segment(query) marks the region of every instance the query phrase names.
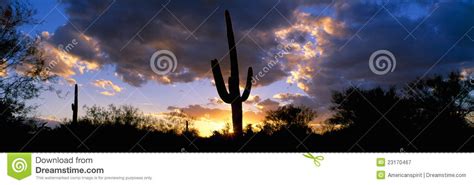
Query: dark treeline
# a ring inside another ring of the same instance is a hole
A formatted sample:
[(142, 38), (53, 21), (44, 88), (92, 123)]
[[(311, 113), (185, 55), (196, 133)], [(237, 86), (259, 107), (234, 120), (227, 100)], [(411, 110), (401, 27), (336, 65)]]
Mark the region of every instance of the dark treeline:
[[(243, 137), (233, 137), (229, 130), (215, 131), (211, 137), (207, 138), (198, 137), (196, 130), (192, 129), (192, 120), (182, 115), (169, 115), (168, 122), (157, 122), (144, 115), (136, 108), (130, 106), (84, 107), (86, 115), (79, 119), (78, 123), (65, 122), (55, 129), (44, 127), (37, 123), (22, 124), (6, 122), (2, 123), (0, 146), (2, 151), (79, 151), (88, 152), (111, 151), (149, 151), (178, 152), (182, 151), (217, 152), (291, 152), (322, 151), (329, 152), (362, 151), (381, 152), (385, 151), (396, 152), (401, 150), (409, 152), (423, 152), (436, 151), (441, 152), (474, 151), (474, 141), (468, 140), (474, 135), (471, 118), (468, 114), (473, 111), (472, 85), (457, 73), (451, 73), (448, 77), (436, 76), (428, 79), (415, 81), (403, 89), (392, 88), (388, 89), (379, 88), (367, 89), (350, 88), (344, 91), (333, 93), (333, 107), (334, 115), (325, 122), (329, 125), (334, 125), (333, 129), (323, 134), (315, 134), (308, 123), (317, 116), (316, 112), (304, 106), (285, 105), (273, 111), (268, 111), (263, 124), (256, 129), (250, 126), (244, 129)], [(8, 116), (2, 116), (2, 120), (7, 120)], [(184, 126), (190, 124), (188, 129)]]

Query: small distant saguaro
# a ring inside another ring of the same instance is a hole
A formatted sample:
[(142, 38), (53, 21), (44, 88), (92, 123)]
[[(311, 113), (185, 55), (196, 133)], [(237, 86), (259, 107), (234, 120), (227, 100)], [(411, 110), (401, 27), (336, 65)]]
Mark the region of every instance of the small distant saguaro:
[(186, 119), (185, 126), (185, 132), (186, 134), (189, 133), (189, 124), (187, 120)]
[(211, 61), (211, 66), (217, 91), (221, 99), (226, 103), (231, 104), (232, 113), (233, 129), (235, 136), (242, 136), (243, 131), (242, 126), (242, 120), (243, 116), (242, 111), (242, 102), (246, 101), (250, 94), (252, 84), (251, 81), (253, 75), (253, 71), (251, 67), (248, 68), (248, 71), (246, 85), (242, 95), (240, 95), (239, 82), (239, 77), (238, 60), (233, 31), (231, 19), (229, 12), (226, 9), (225, 15), (227, 31), (228, 45), (230, 52), (231, 73), (228, 82), (228, 92), (225, 85), (220, 68), (219, 63), (216, 59)]
[(78, 111), (78, 88), (77, 84), (75, 84), (74, 99), (74, 103), (72, 103), (71, 108), (72, 106), (73, 115), (72, 119), (72, 123), (75, 124), (77, 123)]

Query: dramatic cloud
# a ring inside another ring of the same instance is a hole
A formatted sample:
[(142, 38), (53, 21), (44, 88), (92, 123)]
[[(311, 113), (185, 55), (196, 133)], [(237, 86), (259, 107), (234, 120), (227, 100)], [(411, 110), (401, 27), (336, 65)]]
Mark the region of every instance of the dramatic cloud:
[[(474, 16), (474, 3), (424, 3), (412, 2), (399, 4), (395, 2), (386, 4), (381, 1), (337, 1), (326, 9), (327, 3), (308, 3), (307, 6), (312, 7), (317, 11), (295, 12), (295, 24), (277, 31), (277, 36), (286, 43), (299, 38), (304, 38), (302, 42), (297, 42), (293, 54), (285, 57), (288, 61), (285, 65), (291, 72), (287, 82), (296, 85), (310, 96), (316, 98), (317, 103), (323, 105), (329, 103), (331, 91), (358, 85), (365, 87), (399, 85), (403, 86), (407, 82), (422, 76), (438, 73), (445, 73), (455, 70), (460, 70), (474, 66), (474, 43), (472, 39), (474, 35)], [(382, 76), (374, 74), (369, 68), (369, 59), (372, 53), (382, 49), (391, 51), (396, 59), (396, 69), (392, 72)]]
[(75, 39), (70, 41), (70, 43), (55, 45), (49, 42), (51, 37), (50, 33), (44, 31), (41, 35), (42, 39), (47, 40), (40, 43), (44, 57), (46, 58), (46, 68), (48, 72), (59, 76), (63, 78), (70, 84), (77, 82), (71, 76), (78, 74), (83, 74), (87, 71), (98, 70), (99, 66), (95, 60), (85, 60), (83, 56), (77, 55), (70, 52), (71, 50), (75, 49), (78, 43)]
[[(138, 87), (150, 79), (162, 83), (190, 82), (202, 78), (210, 78), (210, 61), (215, 58), (224, 60), (221, 65), (224, 75), (229, 75), (228, 51), (223, 11), (228, 8), (232, 15), (236, 39), (238, 43), (239, 61), (242, 76), (246, 75), (246, 69), (251, 66), (258, 71), (265, 65), (265, 61), (260, 58), (266, 55), (263, 49), (274, 47), (278, 44), (274, 41), (272, 30), (283, 25), (288, 25), (285, 18), (291, 16), (292, 12), (297, 6), (295, 1), (282, 1), (272, 0), (255, 2), (250, 0), (240, 1), (209, 1), (205, 0), (189, 1), (168, 1), (150, 0), (127, 1), (123, 0), (111, 1), (94, 0), (85, 2), (80, 0), (66, 0), (62, 1), (66, 8), (66, 14), (70, 22), (56, 30), (50, 41), (54, 45), (65, 44), (75, 39), (80, 43), (70, 52), (84, 60), (91, 61), (96, 61), (101, 65), (114, 64), (117, 73), (125, 82)], [(173, 52), (177, 58), (177, 67), (176, 71), (165, 76), (156, 75), (150, 68), (150, 58), (155, 51), (167, 49)], [(286, 76), (286, 72), (279, 68), (274, 68), (269, 76), (259, 82), (259, 85), (269, 84)]]
[[(69, 46), (74, 41), (78, 42), (67, 54), (64, 60), (55, 70), (62, 76), (70, 76), (81, 69), (95, 69), (99, 66), (114, 65), (117, 74), (123, 81), (135, 86), (139, 86), (150, 80), (165, 84), (194, 81), (202, 78), (213, 79), (210, 70), (210, 59), (223, 59), (221, 67), (225, 76), (229, 75), (228, 47), (223, 13), (225, 9), (230, 9), (233, 20), (239, 58), (241, 80), (245, 79), (247, 67), (253, 66), (255, 74), (264, 74), (256, 82), (255, 86), (264, 86), (277, 81), (284, 81), (297, 87), (304, 91), (305, 95), (291, 94), (277, 96), (274, 98), (284, 103), (302, 104), (317, 109), (327, 109), (333, 90), (341, 90), (356, 84), (365, 87), (398, 85), (402, 86), (407, 82), (421, 76), (457, 70), (461, 71), (474, 67), (474, 28), (474, 4), (467, 2), (448, 3), (444, 2), (408, 2), (404, 3), (379, 1), (301, 1), (282, 0), (254, 1), (247, 0), (237, 1), (209, 1), (205, 0), (187, 1), (127, 1), (123, 0), (111, 1), (99, 1), (63, 0), (70, 23), (58, 28), (48, 39), (48, 44), (56, 48), (60, 45)], [(150, 67), (150, 58), (156, 50), (171, 50), (177, 56), (177, 70), (164, 76), (153, 73)], [(369, 59), (372, 53), (381, 49), (390, 51), (396, 59), (396, 67), (393, 72), (383, 75), (378, 75), (369, 70)], [(278, 106), (279, 102), (269, 99), (261, 101), (259, 96), (256, 102), (254, 98), (248, 101), (261, 110)], [(217, 99), (210, 99), (211, 104), (222, 103)], [(51, 49), (60, 57), (64, 54)]]
[(113, 96), (117, 93), (118, 93), (122, 91), (122, 88), (117, 85), (115, 85), (112, 81), (106, 80), (96, 80), (92, 82), (92, 86), (93, 85), (100, 88), (106, 90), (99, 93), (103, 94), (101, 95), (109, 96)]

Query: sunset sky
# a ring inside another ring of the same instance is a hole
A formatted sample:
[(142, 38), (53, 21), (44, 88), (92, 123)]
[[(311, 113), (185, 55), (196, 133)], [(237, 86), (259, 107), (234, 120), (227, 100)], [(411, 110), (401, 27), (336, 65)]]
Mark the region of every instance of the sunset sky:
[[(60, 77), (55, 87), (63, 93), (45, 92), (38, 99), (29, 102), (39, 106), (35, 116), (55, 120), (70, 118), (74, 83), (79, 84), (80, 93), (79, 97), (80, 107), (87, 105), (129, 104), (137, 107), (148, 114), (155, 115), (180, 109), (197, 119), (196, 124), (202, 135), (208, 135), (212, 130), (224, 128), (224, 122), (231, 122), (230, 105), (221, 102), (214, 85), (210, 65), (212, 59), (222, 60), (221, 67), (226, 83), (230, 68), (225, 28), (224, 12), (227, 8), (231, 13), (238, 51), (241, 86), (244, 82), (248, 67), (253, 67), (254, 73), (264, 72), (252, 89), (251, 96), (244, 104), (244, 123), (258, 123), (264, 116), (264, 111), (289, 103), (306, 105), (318, 111), (323, 116), (329, 114), (331, 92), (353, 86), (366, 87), (398, 85), (402, 87), (408, 82), (420, 76), (438, 73), (444, 74), (456, 70), (466, 73), (473, 71), (474, 45), (474, 3), (397, 3), (382, 1), (331, 1), (273, 0), (257, 1), (251, 0), (229, 1), (201, 0), (190, 1), (146, 0), (131, 1), (119, 0), (61, 0), (34, 0), (30, 3), (37, 11), (36, 19), (41, 20), (41, 25), (21, 27), (23, 32), (43, 38), (42, 46), (55, 65), (50, 70)], [(389, 50), (396, 58), (396, 67), (393, 72), (383, 75), (375, 75), (369, 68), (368, 62), (372, 52), (382, 49)], [(150, 56), (159, 49), (173, 51), (177, 59), (176, 70), (165, 75), (155, 74), (150, 67)], [(263, 68), (276, 58), (278, 64), (268, 69)], [(67, 51), (61, 51), (61, 46), (74, 45)]]

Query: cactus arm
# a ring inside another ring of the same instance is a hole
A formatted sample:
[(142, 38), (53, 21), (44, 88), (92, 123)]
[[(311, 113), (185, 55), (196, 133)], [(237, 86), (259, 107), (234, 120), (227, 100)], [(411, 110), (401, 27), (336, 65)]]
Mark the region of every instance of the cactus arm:
[(247, 100), (250, 94), (252, 83), (253, 71), (252, 67), (249, 67), (248, 70), (246, 85), (246, 86), (242, 94), (241, 99), (242, 102)]
[(227, 91), (222, 75), (218, 61), (215, 59), (211, 61), (211, 66), (213, 74), (216, 87), (217, 90), (220, 97), (223, 101), (227, 103), (231, 103), (232, 101), (230, 95)]
[(239, 78), (238, 62), (237, 57), (237, 52), (235, 44), (234, 34), (233, 31), (231, 18), (229, 13), (227, 10), (225, 11), (226, 23), (227, 31), (228, 45), (230, 53), (231, 71), (231, 76), (238, 78)]

